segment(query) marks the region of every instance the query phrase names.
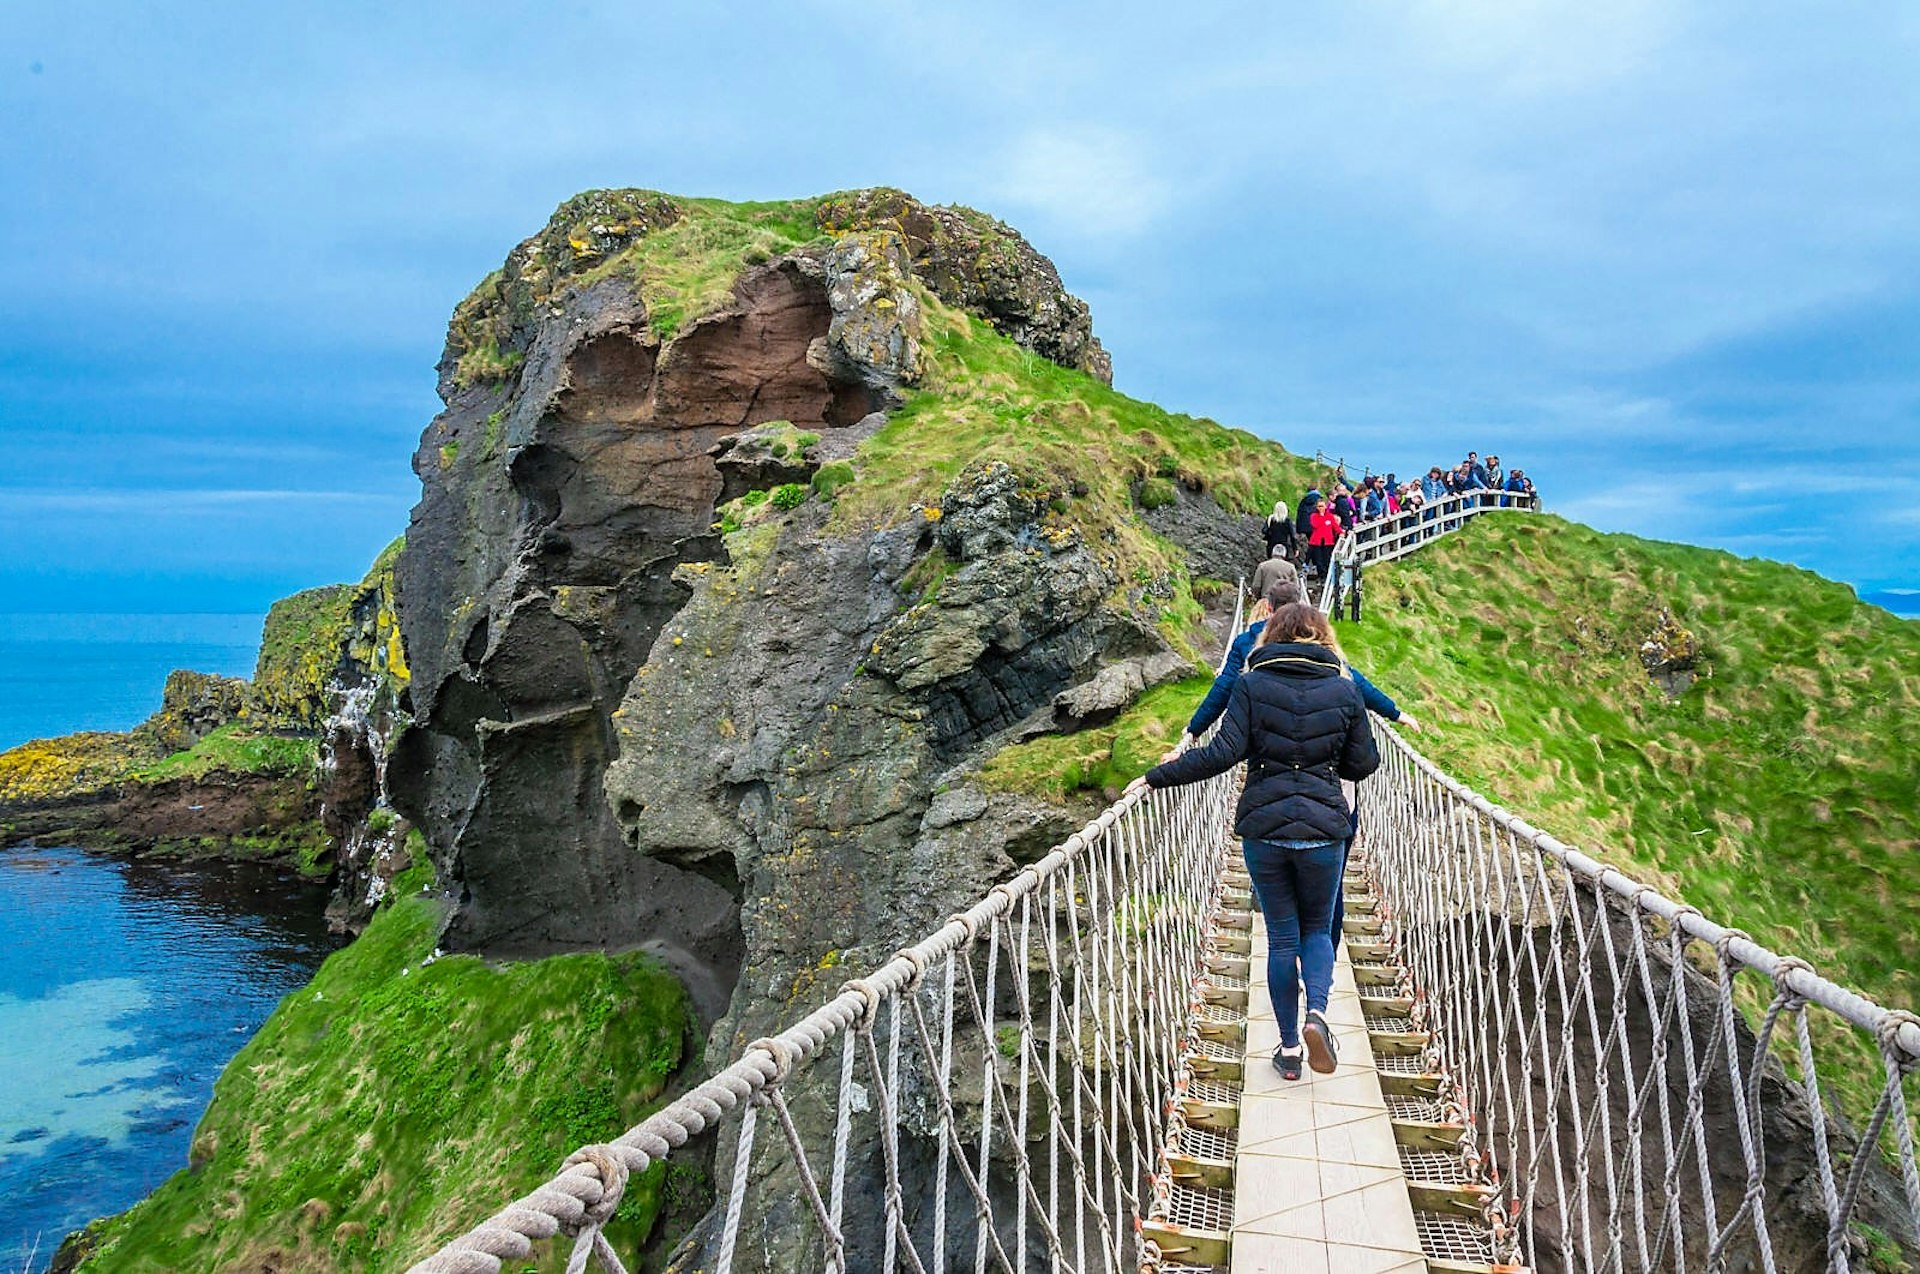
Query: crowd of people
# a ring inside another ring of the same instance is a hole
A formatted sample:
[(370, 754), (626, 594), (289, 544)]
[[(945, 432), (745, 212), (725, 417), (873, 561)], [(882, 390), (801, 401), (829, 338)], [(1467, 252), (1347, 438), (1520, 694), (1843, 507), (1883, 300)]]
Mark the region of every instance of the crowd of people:
[(1347, 661), (1329, 619), (1309, 600), (1300, 575), (1325, 572), (1341, 535), (1387, 519), (1421, 515), (1446, 497), (1484, 493), (1482, 508), (1531, 503), (1537, 493), (1521, 469), (1503, 472), (1498, 457), (1470, 454), (1450, 471), (1434, 465), (1419, 481), (1399, 484), (1394, 475), (1368, 475), (1355, 485), (1338, 469), (1303, 497), (1294, 515), (1277, 503), (1266, 528), (1268, 554), (1252, 580), (1258, 601), (1249, 626), (1232, 637), (1220, 673), (1175, 746), (1127, 788), (1129, 795), (1196, 782), (1247, 763), (1235, 819), (1252, 888), (1268, 929), (1267, 980), (1281, 1039), (1271, 1062), (1286, 1081), (1335, 1072), (1339, 1057), (1328, 1013), (1335, 951), (1344, 927), (1343, 873), (1360, 820), (1357, 784), (1382, 763), (1369, 715), (1418, 731), (1420, 723)]
[(1530, 503), (1537, 494), (1533, 483), (1521, 468), (1503, 469), (1498, 455), (1490, 454), (1483, 460), (1472, 450), (1452, 469), (1434, 464), (1423, 477), (1402, 483), (1394, 473), (1367, 475), (1355, 483), (1340, 467), (1328, 473), (1322, 482), (1307, 491), (1290, 514), (1284, 501), (1277, 502), (1265, 526), (1267, 556), (1282, 557), (1303, 567), (1311, 577), (1325, 577), (1334, 550), (1343, 533), (1390, 518), (1419, 515), (1425, 521), (1438, 516), (1437, 503), (1450, 496), (1481, 494), (1481, 507), (1508, 507), (1524, 501)]

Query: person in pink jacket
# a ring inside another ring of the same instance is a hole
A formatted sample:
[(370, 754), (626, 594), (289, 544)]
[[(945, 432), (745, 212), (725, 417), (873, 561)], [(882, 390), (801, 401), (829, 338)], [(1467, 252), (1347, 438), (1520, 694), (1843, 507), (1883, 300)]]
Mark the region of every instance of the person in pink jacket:
[(1343, 530), (1342, 519), (1329, 505), (1323, 505), (1310, 516), (1311, 533), (1309, 540), (1309, 567), (1311, 572), (1321, 579), (1326, 578), (1334, 549)]

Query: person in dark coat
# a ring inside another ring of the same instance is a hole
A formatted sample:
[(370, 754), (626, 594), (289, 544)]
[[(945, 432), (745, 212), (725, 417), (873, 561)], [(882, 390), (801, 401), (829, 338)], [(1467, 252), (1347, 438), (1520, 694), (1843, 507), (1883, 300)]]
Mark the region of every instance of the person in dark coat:
[(1324, 498), (1322, 492), (1316, 487), (1306, 492), (1296, 507), (1294, 524), (1297, 535), (1302, 542), (1306, 541), (1311, 531), (1311, 519), (1314, 513), (1318, 511)]
[(1359, 511), (1357, 503), (1351, 491), (1344, 485), (1337, 487), (1332, 502), (1332, 509), (1339, 519), (1343, 530), (1351, 530), (1359, 519)]
[(1275, 548), (1284, 548), (1286, 557), (1290, 560), (1297, 559), (1300, 540), (1284, 501), (1277, 501), (1264, 527), (1264, 537), (1267, 556), (1272, 558)]
[[(1268, 981), (1282, 1040), (1273, 1062), (1285, 1078), (1298, 1079), (1302, 1056), (1317, 1073), (1332, 1073), (1337, 1063), (1333, 1033), (1326, 1020), (1334, 960), (1331, 916), (1352, 815), (1339, 780), (1363, 780), (1379, 766), (1380, 758), (1359, 689), (1345, 672), (1328, 617), (1307, 602), (1284, 605), (1270, 618), (1210, 742), (1155, 767), (1129, 785), (1128, 794), (1200, 781), (1246, 761), (1249, 773), (1236, 812), (1236, 828), (1268, 934)], [(1306, 1022), (1301, 1022), (1295, 961), (1306, 986)]]

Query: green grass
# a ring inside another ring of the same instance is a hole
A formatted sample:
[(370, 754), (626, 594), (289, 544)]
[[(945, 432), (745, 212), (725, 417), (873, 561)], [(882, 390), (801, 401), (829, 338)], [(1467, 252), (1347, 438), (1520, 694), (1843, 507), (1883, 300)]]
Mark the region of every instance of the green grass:
[(618, 272), (631, 275), (646, 306), (649, 325), (660, 341), (670, 340), (693, 321), (725, 306), (743, 269), (766, 262), (821, 235), (814, 218), (819, 199), (740, 204), (714, 199), (679, 199), (682, 216), (672, 224), (650, 231), (625, 250), (580, 276), (583, 283)]
[(1133, 484), (1151, 477), (1209, 493), (1229, 512), (1265, 514), (1277, 498), (1292, 502), (1317, 476), (1311, 462), (1253, 434), (1135, 400), (1080, 372), (1059, 366), (1001, 336), (982, 320), (923, 295), (929, 368), (926, 387), (910, 391), (907, 403), (859, 452), (860, 487), (842, 493), (837, 516), (851, 522), (883, 522), (902, 516), (912, 502), (933, 502), (962, 467), (974, 459), (1001, 459), (1023, 470), (1041, 469), (1073, 493), (1073, 518), (1092, 530), (1128, 528), (1129, 547), (1144, 556), (1163, 557), (1139, 544), (1145, 533), (1134, 518)]
[(135, 768), (127, 777), (139, 782), (156, 782), (186, 778), (200, 781), (212, 773), (310, 775), (318, 763), (316, 743), (312, 738), (291, 738), (260, 731), (239, 721), (219, 728), (191, 748), (173, 754), (151, 764)]
[(517, 350), (502, 351), (498, 345), (498, 338), (492, 333), (487, 333), (480, 343), (464, 352), (456, 362), (455, 378), (462, 386), (505, 381), (524, 361), (524, 354)]
[(353, 585), (339, 584), (306, 590), (273, 603), (266, 618), (254, 676), (255, 694), (268, 714), (301, 724), (317, 725), (327, 711), (327, 684), (336, 672), (350, 632), (351, 610), (356, 591)]
[(979, 319), (921, 292), (928, 368), (925, 386), (909, 392), (906, 404), (855, 455), (855, 481), (836, 490), (834, 523), (844, 528), (892, 524), (922, 504), (934, 518), (945, 486), (971, 461), (1005, 460), (1035, 485), (1055, 490), (1052, 520), (1074, 527), (1101, 553), (1120, 581), (1114, 601), (1120, 607), (1151, 612), (1172, 646), (1188, 654), (1199, 613), (1182, 553), (1141, 522), (1135, 496), (1138, 483), (1171, 501), (1174, 483), (1208, 494), (1230, 513), (1265, 514), (1277, 499), (1292, 500), (1316, 479), (1314, 466), (1269, 440), (1127, 397), (1092, 377), (1027, 351)]
[[(234, 1268), (376, 1270), (400, 1269), (546, 1177), (577, 1144), (611, 1138), (655, 1106), (682, 1061), (690, 1020), (683, 990), (671, 975), (641, 954), (560, 956), (532, 963), (494, 964), (463, 955), (428, 961), (440, 921), (440, 905), (419, 892), (429, 873), (419, 868), (395, 881), (395, 899), (351, 946), (329, 957), (310, 985), (288, 997), (224, 1072), (192, 1143), (192, 1163), (128, 1213), (97, 1224), (89, 1271), (206, 1271)], [(699, 1195), (699, 1184), (660, 1165), (632, 1181), (609, 1237), (629, 1251), (646, 1236), (668, 1193)], [(558, 1271), (567, 1255), (564, 1241), (546, 1244), (539, 1264), (512, 1267)]]
[(1049, 735), (1004, 749), (995, 755), (980, 772), (980, 781), (989, 787), (1051, 798), (1057, 801), (1116, 797), (1129, 781), (1151, 767), (1178, 738), (1213, 678), (1198, 676), (1152, 689), (1110, 724), (1064, 735)]
[[(1485, 518), (1407, 559), (1367, 573), (1367, 620), (1339, 627), (1352, 660), (1430, 728), (1411, 740), (1450, 773), (1531, 821), (1775, 949), (1807, 958), (1826, 976), (1900, 1008), (1920, 1003), (1920, 973), (1913, 961), (1920, 907), (1920, 626), (1858, 602), (1847, 587), (1779, 563), (1599, 532), (1552, 517)], [(1652, 684), (1637, 651), (1664, 606), (1702, 642), (1702, 679), (1674, 700)], [(1863, 1055), (1858, 1067), (1827, 1068), (1858, 1108), (1865, 1078), (1880, 1069)]]

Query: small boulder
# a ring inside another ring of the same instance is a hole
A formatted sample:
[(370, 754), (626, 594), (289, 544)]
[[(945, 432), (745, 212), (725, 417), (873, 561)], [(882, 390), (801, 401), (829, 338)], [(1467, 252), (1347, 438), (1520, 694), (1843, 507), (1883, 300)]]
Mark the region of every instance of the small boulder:
[(1639, 648), (1640, 658), (1649, 676), (1670, 699), (1679, 698), (1697, 679), (1701, 644), (1693, 632), (1678, 623), (1671, 611), (1663, 606), (1653, 627)]
[(1170, 651), (1105, 665), (1091, 680), (1059, 693), (1052, 701), (1055, 728), (1070, 731), (1094, 727), (1110, 721), (1148, 689), (1191, 671), (1186, 659)]

